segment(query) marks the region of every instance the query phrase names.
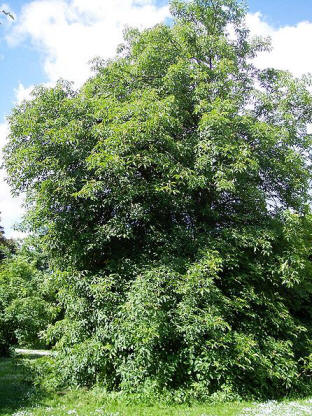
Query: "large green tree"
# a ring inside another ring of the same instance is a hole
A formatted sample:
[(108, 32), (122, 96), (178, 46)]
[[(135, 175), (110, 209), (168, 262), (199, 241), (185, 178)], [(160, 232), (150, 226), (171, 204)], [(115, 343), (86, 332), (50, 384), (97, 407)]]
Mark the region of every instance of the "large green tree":
[(65, 309), (64, 319), (48, 329), (46, 336), (57, 343), (59, 350), (55, 374), (60, 382), (81, 385), (100, 381), (109, 387), (127, 390), (182, 390), (203, 397), (215, 392), (275, 396), (294, 389), (301, 390), (309, 386), (311, 342), (311, 268), (310, 159), (311, 137), (306, 131), (312, 117), (312, 99), (309, 92), (310, 78), (295, 79), (289, 73), (270, 69), (258, 72), (251, 62), (258, 52), (269, 47), (262, 39), (251, 40), (244, 24), (245, 8), (236, 0), (175, 0), (171, 2), (172, 23), (141, 31), (127, 29), (124, 42), (114, 59), (94, 62), (95, 75), (77, 92), (64, 82), (53, 88), (37, 88), (31, 101), (16, 107), (10, 118), (11, 135), (6, 151), (6, 165), (13, 190), (27, 193), (28, 215), (25, 223), (38, 237), (58, 272), (59, 298)]

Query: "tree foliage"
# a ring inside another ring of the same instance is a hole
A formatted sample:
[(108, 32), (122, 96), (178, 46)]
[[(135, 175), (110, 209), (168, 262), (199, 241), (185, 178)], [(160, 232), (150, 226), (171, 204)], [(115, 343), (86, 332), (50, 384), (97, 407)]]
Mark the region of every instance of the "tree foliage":
[(46, 272), (46, 268), (40, 258), (39, 252), (34, 251), (34, 247), (29, 243), (28, 248), (22, 247), (14, 253), (7, 252), (7, 255), (0, 266), (0, 356), (9, 354), (11, 348), (17, 345), (21, 347), (40, 347), (48, 345), (40, 339), (40, 332), (46, 329), (48, 325), (54, 322), (60, 313), (60, 309), (55, 299), (55, 285), (50, 274)]
[(8, 256), (9, 256), (15, 252), (16, 248), (16, 243), (13, 239), (7, 238), (6, 238), (4, 230), (4, 227), (0, 225), (0, 263)]
[(6, 245), (6, 240), (4, 234), (4, 229), (1, 225), (0, 227), (0, 262), (4, 257), (3, 247), (1, 250), (1, 246), (2, 247)]
[(95, 75), (78, 91), (73, 91), (69, 83), (60, 82), (55, 88), (37, 87), (32, 100), (15, 108), (10, 118), (11, 135), (6, 151), (6, 165), (14, 192), (27, 192), (28, 214), (25, 223), (38, 237), (51, 259), (60, 289), (58, 296), (65, 310), (64, 318), (46, 330), (46, 338), (57, 343), (59, 351), (53, 372), (59, 383), (89, 385), (97, 381), (112, 389), (133, 390), (179, 390), (201, 397), (221, 391), (247, 396), (277, 396), (296, 389), (301, 391), (309, 386), (311, 339), (311, 268), (310, 159), (311, 137), (307, 132), (311, 111), (310, 78), (296, 79), (286, 72), (270, 69), (259, 71), (251, 63), (258, 52), (269, 47), (265, 40), (251, 38), (244, 24), (245, 8), (235, 0), (172, 0), (171, 7), (173, 22), (169, 26), (160, 24), (143, 32), (129, 28), (114, 60), (94, 61)]

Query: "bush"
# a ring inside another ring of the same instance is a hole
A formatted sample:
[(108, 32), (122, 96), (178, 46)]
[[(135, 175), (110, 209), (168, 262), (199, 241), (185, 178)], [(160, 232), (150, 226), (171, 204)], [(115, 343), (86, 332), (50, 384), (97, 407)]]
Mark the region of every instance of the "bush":
[(40, 334), (49, 324), (53, 322), (58, 314), (59, 309), (55, 301), (53, 303), (53, 292), (50, 290), (48, 282), (51, 276), (37, 269), (34, 261), (18, 253), (10, 256), (4, 260), (0, 267), (0, 347), (1, 355), (6, 355), (9, 351), (9, 347), (17, 345), (24, 347), (38, 347), (47, 345), (40, 338)]

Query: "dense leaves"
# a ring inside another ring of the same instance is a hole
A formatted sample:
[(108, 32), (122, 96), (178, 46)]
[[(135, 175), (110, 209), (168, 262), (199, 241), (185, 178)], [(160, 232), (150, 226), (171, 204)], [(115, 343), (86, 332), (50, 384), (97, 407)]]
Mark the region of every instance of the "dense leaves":
[(0, 228), (0, 262), (5, 256), (5, 246), (7, 245), (7, 241), (4, 235), (4, 229), (1, 225)]
[(60, 309), (55, 299), (55, 286), (49, 273), (42, 269), (42, 263), (40, 266), (40, 255), (34, 256), (34, 252), (30, 253), (27, 249), (23, 248), (17, 253), (8, 255), (0, 266), (0, 355), (8, 354), (11, 348), (17, 345), (21, 347), (33, 347), (46, 346), (46, 343), (40, 340), (40, 334), (49, 324), (54, 322), (59, 315)]
[(114, 60), (94, 62), (95, 75), (77, 92), (62, 81), (54, 88), (37, 88), (32, 100), (16, 108), (10, 118), (11, 135), (6, 151), (6, 164), (13, 190), (27, 192), (28, 214), (24, 224), (38, 236), (54, 268), (59, 300), (65, 309), (64, 318), (46, 330), (46, 339), (57, 344), (59, 353), (49, 367), (58, 383), (88, 385), (98, 381), (112, 389), (154, 391), (174, 390), (201, 397), (222, 391), (232, 395), (276, 396), (295, 389), (302, 391), (309, 386), (311, 341), (311, 269), (310, 158), (311, 138), (307, 130), (312, 114), (309, 78), (295, 79), (288, 73), (271, 69), (258, 72), (251, 63), (253, 56), (269, 46), (262, 39), (251, 39), (244, 23), (245, 9), (234, 0), (196, 0), (189, 2), (171, 1), (173, 21), (170, 26), (160, 25), (142, 32), (132, 29), (126, 31), (124, 42)]

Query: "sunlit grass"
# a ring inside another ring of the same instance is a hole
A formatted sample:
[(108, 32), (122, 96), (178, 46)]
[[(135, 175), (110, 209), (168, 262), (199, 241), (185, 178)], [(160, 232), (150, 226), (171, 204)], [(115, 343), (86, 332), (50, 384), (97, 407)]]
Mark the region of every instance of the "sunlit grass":
[(152, 416), (156, 415), (173, 416), (179, 415), (184, 416), (234, 416), (239, 415), (246, 404), (224, 404), (215, 406), (201, 405), (189, 407), (187, 406), (166, 406), (156, 405), (148, 406), (141, 404), (134, 405), (123, 403), (120, 401), (113, 403), (106, 403), (105, 397), (98, 392), (89, 392), (77, 391), (75, 392), (70, 392), (63, 396), (57, 396), (46, 398), (40, 403), (40, 408), (31, 408), (30, 413), (35, 416), (52, 415), (57, 416), (70, 415), (126, 416)]
[(53, 394), (47, 395), (34, 394), (32, 387), (24, 381), (24, 376), (19, 366), (12, 359), (0, 359), (0, 416), (61, 416), (70, 415), (85, 416), (89, 415), (100, 416), (152, 416), (156, 415), (173, 416), (177, 415), (186, 416), (235, 416), (240, 414), (242, 409), (246, 407), (246, 403), (209, 405), (196, 405), (190, 407), (186, 405), (175, 406), (134, 404), (124, 401), (119, 398), (114, 399), (108, 398), (104, 391), (97, 389), (88, 391), (83, 389), (65, 392), (57, 392)]
[(155, 403), (149, 405), (137, 403), (130, 399), (122, 399), (118, 396), (108, 396), (102, 389), (98, 388), (91, 390), (80, 389), (72, 391), (60, 391), (48, 395), (35, 392), (31, 385), (25, 381), (25, 376), (19, 363), (24, 363), (26, 359), (19, 358), (18, 360), (6, 359), (0, 359), (0, 416), (64, 416), (69, 415), (78, 416), (178, 416), (299, 416), (312, 415), (312, 400), (291, 401), (279, 403), (275, 402), (270, 402), (263, 404), (237, 403), (216, 404), (172, 405), (163, 405)]

